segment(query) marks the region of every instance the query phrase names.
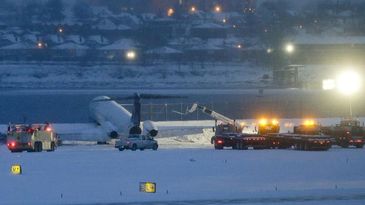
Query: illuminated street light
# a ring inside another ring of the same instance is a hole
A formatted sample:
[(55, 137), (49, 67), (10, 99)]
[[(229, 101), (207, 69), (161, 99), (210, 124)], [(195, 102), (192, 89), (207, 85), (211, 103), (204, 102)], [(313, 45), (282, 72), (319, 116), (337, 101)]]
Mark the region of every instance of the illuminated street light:
[(267, 48), (266, 52), (269, 54), (273, 52), (273, 49), (271, 48)]
[(290, 54), (294, 52), (295, 48), (293, 44), (292, 43), (288, 43), (287, 45), (286, 43), (285, 50), (286, 52)]
[(228, 22), (227, 21), (225, 18), (221, 21), (224, 23)]
[(218, 5), (217, 4), (214, 8), (214, 10), (216, 13), (220, 13), (222, 10), (222, 8)]
[(167, 11), (167, 14), (170, 18), (174, 13), (175, 12), (173, 8), (169, 8)]
[(37, 41), (37, 47), (40, 48), (40, 49), (45, 47), (45, 44), (43, 42), (39, 41), (38, 43)]
[(343, 94), (347, 96), (348, 96), (352, 95), (360, 90), (361, 85), (361, 81), (360, 77), (356, 72), (349, 70), (338, 75), (337, 78), (336, 83), (338, 91)]
[(136, 58), (136, 52), (134, 51), (127, 51), (126, 54), (126, 58), (129, 60), (135, 60)]
[(360, 90), (361, 86), (361, 79), (358, 73), (355, 72), (351, 70), (347, 70), (349, 71), (345, 71), (338, 75), (336, 81), (336, 86), (339, 92), (348, 97), (349, 103), (350, 118), (351, 117), (353, 113), (352, 110), (351, 96)]
[(59, 33), (63, 33), (64, 31), (65, 30), (61, 27), (59, 27), (58, 30)]
[(194, 6), (192, 6), (190, 10), (190, 11), (194, 13), (195, 11), (196, 13), (196, 7)]

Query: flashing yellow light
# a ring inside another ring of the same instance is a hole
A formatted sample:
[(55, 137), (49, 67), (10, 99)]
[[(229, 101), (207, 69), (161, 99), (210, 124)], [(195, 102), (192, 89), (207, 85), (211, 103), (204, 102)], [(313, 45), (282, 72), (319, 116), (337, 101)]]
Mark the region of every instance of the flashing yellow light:
[(169, 8), (167, 11), (167, 14), (170, 18), (174, 13), (175, 12), (173, 8)]
[(220, 6), (218, 4), (217, 6), (215, 6), (214, 10), (216, 11), (214, 12), (220, 13), (222, 10)]
[(311, 126), (315, 125), (315, 121), (313, 120), (308, 120), (310, 119), (306, 120), (305, 120), (303, 124), (306, 126)]
[(274, 125), (278, 125), (279, 123), (280, 122), (276, 119), (272, 119), (272, 124)]
[(267, 125), (268, 124), (268, 120), (264, 118), (262, 119), (260, 119), (259, 124), (263, 126)]
[(337, 76), (336, 83), (338, 91), (347, 96), (351, 95), (355, 93), (360, 90), (361, 84), (361, 80), (359, 74), (353, 71), (349, 70), (344, 72)]
[(126, 58), (129, 60), (134, 60), (136, 57), (136, 52), (134, 51), (128, 51), (126, 54)]

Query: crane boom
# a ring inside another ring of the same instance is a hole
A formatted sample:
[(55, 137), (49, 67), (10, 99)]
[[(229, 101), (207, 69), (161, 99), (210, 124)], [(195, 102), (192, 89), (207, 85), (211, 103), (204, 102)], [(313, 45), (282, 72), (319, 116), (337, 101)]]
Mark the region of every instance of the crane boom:
[(219, 113), (209, 109), (207, 107), (199, 105), (196, 103), (194, 103), (192, 107), (188, 110), (187, 109), (187, 113), (191, 113), (196, 111), (198, 109), (202, 111), (204, 113), (212, 117), (213, 119), (222, 121), (223, 122), (228, 124), (232, 124), (232, 125), (236, 124), (235, 120), (229, 118)]

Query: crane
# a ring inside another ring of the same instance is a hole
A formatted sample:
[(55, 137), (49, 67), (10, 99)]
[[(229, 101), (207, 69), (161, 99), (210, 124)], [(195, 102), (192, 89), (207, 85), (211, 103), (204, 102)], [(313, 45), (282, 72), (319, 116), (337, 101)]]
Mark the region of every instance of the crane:
[[(190, 109), (187, 109), (185, 113), (181, 113), (176, 111), (173, 112), (184, 115), (192, 113), (199, 109), (200, 110), (204, 113), (216, 120), (215, 130), (216, 134), (227, 133), (242, 133), (244, 126), (243, 126), (234, 120), (208, 108), (204, 106), (194, 103)], [(217, 125), (218, 120), (222, 122), (224, 123), (221, 125)]]

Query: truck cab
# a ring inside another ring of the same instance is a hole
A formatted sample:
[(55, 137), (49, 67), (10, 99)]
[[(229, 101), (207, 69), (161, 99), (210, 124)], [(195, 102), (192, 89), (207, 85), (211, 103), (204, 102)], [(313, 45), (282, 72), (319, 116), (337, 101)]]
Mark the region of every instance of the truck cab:
[(323, 127), (322, 129), (323, 133), (324, 133), (333, 137), (336, 144), (342, 147), (346, 148), (350, 146), (353, 146), (357, 148), (363, 148), (365, 141), (364, 136), (365, 138), (365, 133), (364, 126), (361, 126), (360, 121), (356, 119), (352, 118), (346, 118), (342, 120), (341, 120), (340, 124), (334, 125), (336, 126), (327, 127)]

